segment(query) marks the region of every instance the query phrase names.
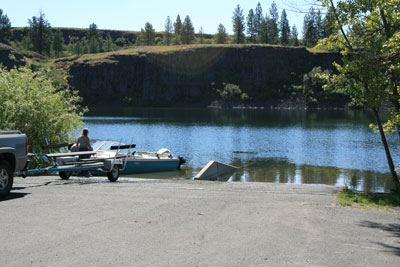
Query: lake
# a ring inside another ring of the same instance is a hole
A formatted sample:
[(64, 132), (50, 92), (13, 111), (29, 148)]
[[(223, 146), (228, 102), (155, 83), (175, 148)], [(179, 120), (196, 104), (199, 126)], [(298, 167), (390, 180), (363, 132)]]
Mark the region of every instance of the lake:
[[(229, 181), (310, 184), (346, 185), (354, 189), (366, 191), (387, 192), (392, 185), (384, 150), (379, 135), (372, 132), (368, 124), (374, 121), (373, 116), (367, 112), (346, 110), (312, 111), (301, 110), (201, 109), (151, 109), (119, 108), (117, 109), (92, 109), (84, 121), (89, 130), (92, 140), (110, 140), (136, 143), (138, 151), (156, 151), (161, 148), (169, 148), (174, 156), (183, 156), (187, 161), (180, 171), (137, 175), (133, 177), (154, 178), (191, 178), (212, 159), (243, 168), (233, 175), (223, 179)], [(394, 162), (399, 164), (399, 143), (395, 135), (388, 137)]]

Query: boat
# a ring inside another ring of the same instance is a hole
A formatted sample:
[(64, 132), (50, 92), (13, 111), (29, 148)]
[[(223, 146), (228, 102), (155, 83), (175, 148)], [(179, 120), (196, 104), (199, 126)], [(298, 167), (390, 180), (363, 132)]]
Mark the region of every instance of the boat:
[(160, 149), (156, 152), (140, 151), (131, 151), (131, 148), (135, 148), (135, 145), (126, 145), (113, 141), (97, 141), (92, 145), (93, 149), (96, 153), (95, 158), (124, 158), (124, 167), (120, 171), (120, 175), (127, 175), (141, 173), (155, 172), (170, 171), (180, 169), (180, 166), (187, 161), (181, 157), (174, 157), (171, 153), (169, 149), (164, 148)]

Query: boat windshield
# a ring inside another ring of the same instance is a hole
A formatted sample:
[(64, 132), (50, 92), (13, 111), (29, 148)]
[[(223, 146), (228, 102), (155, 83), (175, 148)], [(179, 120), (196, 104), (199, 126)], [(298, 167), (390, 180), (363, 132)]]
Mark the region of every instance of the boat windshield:
[[(97, 141), (96, 141), (92, 144), (93, 150), (104, 150), (109, 151), (111, 146), (115, 145), (119, 145), (119, 142), (106, 140), (99, 140)], [(123, 145), (122, 142), (121, 145)]]

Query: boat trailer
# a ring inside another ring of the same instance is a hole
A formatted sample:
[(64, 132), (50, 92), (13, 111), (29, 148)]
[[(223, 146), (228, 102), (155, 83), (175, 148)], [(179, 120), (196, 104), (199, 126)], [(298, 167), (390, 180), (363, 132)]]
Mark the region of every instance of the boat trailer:
[[(44, 155), (52, 162), (52, 166), (42, 167), (40, 166), (34, 169), (29, 169), (16, 173), (24, 178), (31, 175), (46, 174), (59, 172), (58, 173), (61, 179), (67, 180), (76, 172), (91, 171), (99, 173), (105, 173), (110, 181), (114, 182), (118, 180), (120, 171), (124, 171), (130, 150), (126, 155), (119, 155), (118, 152), (122, 149), (126, 149), (135, 148), (134, 144), (130, 145), (119, 145), (112, 148), (118, 150), (114, 157), (108, 158), (96, 157), (97, 153), (94, 151), (68, 152), (64, 153), (50, 153)], [(67, 146), (66, 144), (58, 144), (56, 145), (51, 145), (43, 146), (43, 148), (57, 148)], [(83, 159), (79, 159), (79, 156), (92, 156), (89, 158)], [(31, 154), (30, 156), (35, 156), (35, 154)]]

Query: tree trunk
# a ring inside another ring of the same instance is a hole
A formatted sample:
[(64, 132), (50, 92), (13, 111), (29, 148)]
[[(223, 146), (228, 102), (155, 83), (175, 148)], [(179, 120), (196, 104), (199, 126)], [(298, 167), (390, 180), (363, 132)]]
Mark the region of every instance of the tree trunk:
[(397, 188), (400, 186), (400, 183), (396, 172), (395, 171), (395, 170), (392, 158), (390, 152), (388, 144), (386, 138), (378, 112), (378, 110), (374, 108), (373, 110), (376, 120), (383, 145), (385, 150), (386, 156), (388, 163), (389, 167), (392, 177), (393, 182)]

